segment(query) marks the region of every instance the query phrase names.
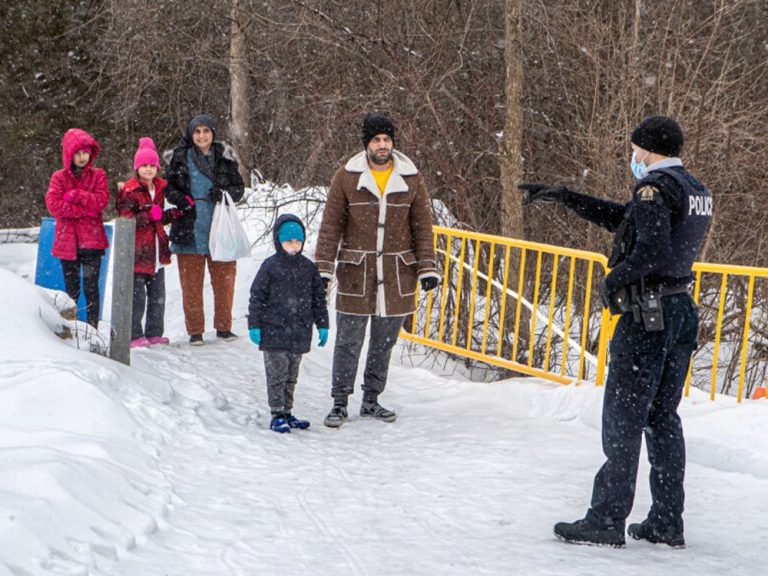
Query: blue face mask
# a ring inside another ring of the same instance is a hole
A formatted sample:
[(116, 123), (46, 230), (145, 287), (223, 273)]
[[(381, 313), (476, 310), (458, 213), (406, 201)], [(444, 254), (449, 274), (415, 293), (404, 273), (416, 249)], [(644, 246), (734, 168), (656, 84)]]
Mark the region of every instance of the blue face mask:
[(637, 153), (633, 152), (630, 165), (632, 173), (638, 180), (644, 178), (648, 174), (647, 167), (644, 161), (638, 162), (635, 154)]

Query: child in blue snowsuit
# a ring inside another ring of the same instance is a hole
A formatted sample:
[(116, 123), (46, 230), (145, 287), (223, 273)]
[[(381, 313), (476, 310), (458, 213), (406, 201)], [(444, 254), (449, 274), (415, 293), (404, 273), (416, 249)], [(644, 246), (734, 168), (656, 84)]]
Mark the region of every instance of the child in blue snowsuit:
[(292, 428), (305, 429), (310, 426), (310, 421), (298, 419), (291, 414), (301, 355), (310, 351), (313, 323), (318, 327), (320, 347), (325, 346), (328, 338), (329, 319), (326, 304), (324, 284), (314, 262), (301, 254), (305, 238), (305, 229), (300, 219), (290, 213), (278, 217), (273, 230), (273, 236), (276, 253), (263, 262), (251, 286), (248, 322), (250, 340), (263, 351), (267, 384), (268, 400), (272, 416), (270, 429), (278, 433), (290, 432)]

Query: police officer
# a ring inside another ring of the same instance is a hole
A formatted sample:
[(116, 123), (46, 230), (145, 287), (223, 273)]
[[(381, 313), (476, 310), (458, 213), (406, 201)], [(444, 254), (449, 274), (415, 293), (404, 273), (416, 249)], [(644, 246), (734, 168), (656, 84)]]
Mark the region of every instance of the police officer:
[(560, 202), (583, 218), (616, 233), (609, 265), (612, 269), (599, 286), (602, 304), (621, 315), (611, 342), (609, 371), (604, 394), (602, 441), (606, 461), (595, 477), (590, 508), (584, 518), (573, 523), (561, 522), (553, 527), (557, 537), (567, 542), (618, 547), (625, 546), (625, 523), (633, 503), (643, 432), (645, 436), (651, 469), (650, 478), (652, 505), (645, 521), (628, 525), (631, 538), (678, 547), (684, 546), (683, 514), (684, 498), (685, 446), (681, 421), (677, 413), (692, 352), (697, 344), (698, 310), (687, 290), (692, 278), (691, 268), (707, 232), (712, 215), (712, 200), (709, 190), (685, 170), (678, 156), (683, 146), (683, 132), (675, 120), (658, 115), (643, 120), (631, 134), (632, 151), (631, 170), (637, 179), (630, 202), (624, 205), (580, 194), (569, 189), (538, 184), (521, 184), (524, 205), (533, 202)]

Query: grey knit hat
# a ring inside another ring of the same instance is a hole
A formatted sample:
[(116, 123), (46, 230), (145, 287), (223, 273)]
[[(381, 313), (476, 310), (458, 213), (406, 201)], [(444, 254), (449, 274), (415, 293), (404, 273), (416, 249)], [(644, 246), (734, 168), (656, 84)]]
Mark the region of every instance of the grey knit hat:
[(202, 125), (207, 126), (213, 133), (214, 141), (216, 136), (217, 122), (212, 116), (205, 114), (199, 114), (190, 121), (187, 128), (187, 137), (191, 142), (193, 134), (196, 127)]

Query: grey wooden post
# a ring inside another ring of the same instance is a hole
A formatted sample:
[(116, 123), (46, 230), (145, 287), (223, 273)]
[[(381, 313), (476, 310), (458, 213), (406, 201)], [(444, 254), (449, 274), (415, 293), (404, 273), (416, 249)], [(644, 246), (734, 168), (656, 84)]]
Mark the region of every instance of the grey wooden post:
[(110, 358), (130, 366), (130, 344), (132, 317), (133, 285), (135, 241), (135, 220), (131, 218), (118, 217), (115, 221), (113, 240), (113, 263), (112, 292)]

